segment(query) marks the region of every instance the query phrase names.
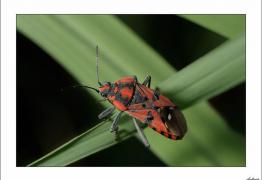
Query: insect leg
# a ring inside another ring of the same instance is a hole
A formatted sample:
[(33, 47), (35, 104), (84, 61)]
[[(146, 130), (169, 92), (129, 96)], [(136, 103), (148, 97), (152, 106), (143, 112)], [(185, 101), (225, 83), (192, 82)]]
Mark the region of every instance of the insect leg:
[(133, 119), (133, 122), (141, 139), (145, 146), (145, 147), (149, 148), (150, 146), (150, 145), (143, 131), (140, 127), (136, 121), (136, 119), (135, 118), (131, 118)]
[(103, 119), (111, 115), (115, 109), (114, 105), (113, 107), (110, 107), (106, 109), (98, 115), (99, 120), (100, 119)]
[(120, 119), (121, 115), (123, 111), (122, 111), (118, 112), (118, 113), (114, 119), (110, 128), (110, 132), (117, 132), (118, 128), (118, 123)]
[(96, 47), (96, 69), (97, 81), (100, 87), (101, 85), (102, 87), (102, 84), (99, 79), (98, 65), (99, 56), (98, 47), (97, 45)]
[(154, 100), (159, 100), (160, 92), (160, 90), (157, 86), (155, 90), (154, 91), (154, 95), (153, 93), (154, 97)]
[(151, 76), (149, 75), (147, 75), (144, 80), (142, 84), (143, 85), (148, 86), (150, 89), (151, 81)]
[(133, 78), (134, 76), (135, 82), (137, 82), (137, 78), (134, 74)]

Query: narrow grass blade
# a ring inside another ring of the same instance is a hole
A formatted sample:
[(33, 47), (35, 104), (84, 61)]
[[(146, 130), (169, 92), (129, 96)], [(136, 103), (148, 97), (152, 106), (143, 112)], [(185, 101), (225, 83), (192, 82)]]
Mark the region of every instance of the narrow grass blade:
[(245, 15), (179, 15), (182, 17), (191, 21), (204, 27), (221, 35), (228, 38), (233, 38), (244, 32), (245, 32)]
[(134, 134), (136, 130), (133, 128), (131, 120), (126, 120), (130, 117), (125, 116), (122, 120), (120, 124), (121, 131), (116, 136), (114, 133), (110, 133), (109, 128), (111, 124), (111, 121), (105, 121), (98, 124), (94, 127), (88, 130), (82, 134), (76, 137), (39, 159), (35, 161), (27, 166), (65, 166), (70, 164), (87, 156), (104, 149), (124, 140)]
[(166, 80), (159, 85), (168, 96), (173, 98), (177, 104), (184, 108), (189, 106), (195, 103), (195, 102), (208, 99), (245, 81), (245, 36), (241, 36), (225, 43), (188, 66), (177, 73), (176, 73), (171, 76)]

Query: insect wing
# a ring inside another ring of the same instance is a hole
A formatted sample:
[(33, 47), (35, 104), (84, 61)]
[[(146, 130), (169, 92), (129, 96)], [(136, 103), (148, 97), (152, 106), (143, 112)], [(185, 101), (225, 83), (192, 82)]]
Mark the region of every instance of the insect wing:
[[(149, 127), (161, 134), (168, 138), (174, 139), (174, 140), (176, 139), (176, 135), (166, 127), (166, 126), (161, 119), (160, 115), (156, 110), (148, 109), (141, 109), (139, 110), (130, 110), (126, 111), (128, 114), (144, 123), (147, 123)], [(153, 118), (148, 118), (149, 116), (149, 115)]]
[[(170, 106), (176, 106), (175, 104), (166, 97), (162, 95), (154, 95), (159, 93), (160, 92), (156, 93), (157, 90), (153, 90), (141, 84), (137, 83), (136, 87), (136, 91), (138, 91), (140, 96), (144, 97), (144, 100), (146, 96), (147, 101), (152, 102), (150, 103), (154, 103), (154, 105), (159, 107)], [(142, 102), (137, 102), (140, 103)]]
[[(158, 130), (159, 129), (165, 133), (171, 134), (173, 136), (174, 134), (177, 138), (175, 139), (182, 139), (187, 131), (187, 127), (185, 119), (182, 113), (172, 101), (166, 97), (162, 95), (159, 95), (157, 100), (154, 94), (155, 93), (154, 91), (150, 89), (145, 87), (141, 87), (145, 94), (152, 97), (153, 98), (149, 99), (146, 103), (153, 103), (154, 108), (155, 107), (159, 107), (160, 108), (156, 111), (159, 113), (159, 120), (157, 117), (156, 123), (152, 123), (152, 126)], [(159, 125), (163, 123), (165, 128), (161, 128), (163, 127)], [(154, 101), (152, 102), (151, 99)]]
[(166, 106), (168, 107), (162, 107), (160, 110), (160, 116), (162, 121), (165, 125), (169, 131), (170, 131), (177, 136), (177, 139), (182, 139), (185, 134), (187, 131), (187, 127), (185, 119), (182, 113), (177, 107), (169, 106), (170, 107)]
[(136, 89), (139, 93), (144, 99), (146, 98), (148, 100), (153, 99), (153, 92), (154, 94), (153, 90), (147, 87), (146, 86), (139, 83), (136, 84)]
[[(137, 101), (129, 106), (127, 113), (144, 123), (148, 123), (149, 127), (150, 127), (159, 133), (169, 138), (174, 139), (182, 139), (187, 131), (187, 127), (185, 119), (182, 113), (176, 106), (173, 102), (163, 95), (159, 95), (156, 100), (155, 91), (143, 85), (137, 83), (136, 91), (138, 91), (140, 96)], [(148, 115), (152, 115), (153, 119), (148, 121)], [(154, 107), (158, 107), (158, 109), (154, 109)], [(144, 100), (146, 96), (146, 100)]]

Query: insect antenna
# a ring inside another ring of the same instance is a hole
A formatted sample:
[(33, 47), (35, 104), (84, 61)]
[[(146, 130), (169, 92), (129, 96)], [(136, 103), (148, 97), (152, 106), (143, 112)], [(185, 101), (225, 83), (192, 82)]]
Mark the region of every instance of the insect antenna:
[(72, 86), (72, 88), (80, 88), (78, 87), (83, 88), (88, 88), (93, 90), (97, 92), (98, 94), (99, 92), (99, 90), (95, 88), (89, 86), (81, 85), (74, 85), (76, 86)]
[[(69, 89), (70, 88), (80, 88), (78, 87), (83, 88), (88, 88), (93, 90), (97, 92), (98, 94), (99, 92), (99, 90), (92, 87), (87, 86), (83, 85), (75, 85), (70, 87), (64, 88), (59, 89), (62, 91), (60, 92), (62, 92)], [(101, 103), (109, 99), (105, 98), (103, 99), (99, 100), (95, 103)]]
[(98, 48), (98, 44), (96, 47), (96, 70), (97, 80), (100, 87), (102, 86), (102, 84), (99, 79), (98, 65), (99, 55)]
[[(91, 89), (97, 92), (98, 94), (99, 92), (99, 90), (95, 88), (89, 86), (81, 85), (73, 85), (75, 86), (67, 87), (66, 89), (71, 88), (86, 88)], [(61, 92), (62, 91), (66, 90), (63, 88), (61, 88)]]

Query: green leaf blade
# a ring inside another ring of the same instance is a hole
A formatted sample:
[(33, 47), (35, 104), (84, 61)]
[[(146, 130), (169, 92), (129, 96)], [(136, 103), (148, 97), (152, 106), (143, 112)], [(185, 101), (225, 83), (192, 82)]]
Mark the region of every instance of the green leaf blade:
[(115, 134), (110, 132), (109, 129), (111, 122), (109, 121), (105, 121), (98, 124), (94, 127), (90, 129), (66, 143), (49, 153), (43, 157), (35, 161), (27, 166), (65, 166), (77, 161), (87, 156), (95, 153), (99, 151), (107, 148), (117, 143), (126, 139), (135, 133), (135, 128), (131, 125), (132, 121), (127, 121), (128, 117), (126, 115), (120, 124), (121, 133), (115, 136)]
[[(225, 58), (221, 57), (223, 61), (213, 61), (209, 64), (211, 59), (219, 59), (219, 53), (214, 58), (214, 54), (209, 56), (206, 60), (198, 60), (192, 64), (190, 70), (184, 70), (174, 75), (175, 71), (165, 60), (149, 47), (127, 27), (119, 21), (113, 16), (99, 15), (87, 16), (83, 15), (79, 16), (66, 15), (18, 15), (18, 30), (35, 42), (47, 52), (81, 83), (96, 87), (95, 58), (95, 46), (99, 44), (101, 59), (100, 64), (101, 70), (101, 78), (109, 81), (113, 81), (120, 78), (125, 75), (137, 75), (142, 80), (145, 75), (150, 74), (153, 79), (153, 85), (159, 84), (162, 91), (170, 95), (170, 98), (183, 108), (189, 106), (198, 101), (207, 99), (220, 93), (244, 81), (243, 72), (239, 71), (234, 74), (227, 82), (220, 78), (223, 73), (231, 71), (236, 65), (240, 68), (244, 68), (242, 47), (243, 43), (239, 43), (240, 50), (231, 44), (234, 48), (224, 51), (230, 54)], [(152, 146), (151, 150), (168, 165), (175, 166), (184, 165), (205, 165), (209, 166), (220, 165), (230, 165), (243, 166), (245, 154), (244, 149), (244, 138), (238, 135), (228, 128), (223, 119), (215, 113), (211, 107), (204, 102), (186, 109), (185, 114), (189, 127), (188, 133), (183, 141), (171, 141), (158, 134), (154, 133), (149, 129), (146, 130), (149, 140)], [(35, 162), (29, 165), (34, 166), (65, 166), (80, 159), (113, 145), (117, 143), (113, 135), (107, 130), (110, 126), (109, 122), (101, 125), (101, 130), (87, 130), (87, 132)], [(122, 141), (135, 133), (135, 128), (130, 123), (129, 119), (123, 119), (120, 129), (124, 132), (121, 137)], [(204, 79), (206, 73), (215, 71), (214, 67), (220, 68), (220, 62), (226, 67), (213, 74), (211, 79), (205, 78), (205, 83), (199, 84), (193, 88), (190, 86), (196, 82), (201, 82), (202, 78)], [(208, 87), (216, 77), (221, 84), (214, 89)], [(199, 66), (205, 65), (205, 73), (197, 73), (201, 70)], [(223, 156), (216, 151), (216, 146), (220, 146), (219, 150), (225, 152)], [(226, 142), (226, 147), (221, 143), (215, 144), (220, 140)], [(204, 90), (210, 88), (205, 93), (201, 94)], [(196, 75), (192, 76), (194, 70)], [(98, 96), (92, 93), (97, 99)], [(234, 156), (229, 156), (236, 152)], [(163, 81), (167, 79), (165, 83)]]
[(241, 36), (237, 38), (229, 41), (202, 57), (179, 72), (174, 74), (162, 83), (161, 82), (160, 86), (164, 93), (173, 98), (178, 105), (183, 108), (193, 104), (198, 101), (206, 100), (239, 84), (245, 81), (245, 36)]
[(186, 19), (202, 26), (223, 36), (229, 38), (234, 38), (245, 31), (245, 15), (198, 15), (191, 15), (187, 14), (189, 15), (179, 15), (182, 17)]

